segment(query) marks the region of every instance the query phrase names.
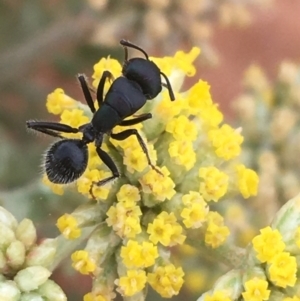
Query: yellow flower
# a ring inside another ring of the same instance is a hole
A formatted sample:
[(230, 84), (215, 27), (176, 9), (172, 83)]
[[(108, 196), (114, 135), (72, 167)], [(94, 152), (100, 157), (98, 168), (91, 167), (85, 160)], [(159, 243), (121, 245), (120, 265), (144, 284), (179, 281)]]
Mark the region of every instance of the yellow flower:
[(81, 236), (81, 230), (78, 226), (78, 222), (77, 222), (76, 218), (71, 215), (67, 214), (62, 215), (57, 221), (56, 225), (64, 237), (68, 239), (75, 239)]
[(143, 242), (141, 246), (138, 242), (131, 240), (130, 239), (125, 247), (124, 245), (121, 249), (121, 256), (123, 260), (123, 262), (127, 268), (131, 268), (135, 267), (137, 268), (148, 267), (154, 264), (155, 260), (158, 256), (158, 251), (156, 246), (149, 242)]
[(171, 236), (173, 232), (171, 224), (165, 223), (165, 221), (164, 220), (160, 218), (156, 218), (153, 222), (154, 223), (149, 223), (148, 226), (147, 233), (151, 234), (150, 235), (149, 238), (155, 245), (159, 242), (165, 246), (169, 246), (171, 242)]
[(170, 156), (177, 165), (179, 165), (184, 166), (187, 171), (191, 169), (195, 164), (196, 160), (196, 154), (193, 148), (193, 146), (192, 142), (188, 141), (181, 141), (177, 140), (170, 143), (168, 151)]
[(171, 72), (172, 71), (177, 69), (183, 72), (184, 72), (185, 75), (190, 76), (194, 76), (196, 70), (193, 63), (200, 53), (200, 49), (197, 47), (193, 47), (190, 52), (186, 53), (182, 51), (177, 51), (174, 56), (175, 57), (170, 57), (158, 58), (150, 57), (150, 60), (154, 62), (167, 76), (170, 76)]
[(186, 236), (182, 234), (182, 228), (177, 222), (174, 213), (167, 214), (169, 213), (162, 211), (153, 222), (148, 224), (147, 233), (150, 234), (149, 238), (155, 245), (159, 242), (165, 246), (172, 246), (177, 244), (181, 244), (185, 241)]
[(61, 113), (61, 118), (60, 122), (68, 125), (72, 127), (77, 128), (82, 125), (87, 123), (90, 121), (89, 117), (88, 117), (84, 115), (84, 111), (80, 109), (74, 109), (72, 110), (64, 110), (62, 114)]
[(198, 192), (194, 191), (190, 191), (189, 193), (182, 196), (182, 201), (184, 205), (188, 207), (189, 206), (194, 205), (192, 204), (197, 203), (202, 204), (204, 201), (203, 196)]
[(224, 196), (227, 191), (229, 177), (223, 172), (219, 170), (215, 167), (211, 166), (212, 167), (204, 167), (199, 169), (199, 175), (203, 180), (200, 184), (200, 192), (203, 196), (206, 201), (212, 201), (210, 200), (217, 202), (220, 198)]
[(237, 130), (235, 130), (225, 123), (221, 128), (217, 129), (213, 129), (208, 132), (208, 137), (212, 144), (215, 149), (215, 152), (218, 157), (222, 158), (227, 161), (236, 157), (240, 154), (241, 150), (241, 143), (243, 142), (243, 138)]
[(129, 240), (126, 246), (122, 246), (120, 255), (123, 260), (123, 262), (127, 268), (129, 268), (138, 267), (136, 268), (142, 267), (143, 263), (143, 258), (141, 257), (142, 251), (142, 246), (138, 244), (138, 242), (137, 241)]
[(282, 237), (280, 233), (277, 229), (273, 230), (270, 226), (260, 230), (261, 234), (253, 238), (252, 242), (254, 250), (255, 250), (257, 254), (256, 256), (262, 263), (271, 261), (275, 255), (280, 253), (284, 250), (285, 246), (284, 242), (282, 241)]
[(206, 106), (206, 108), (201, 110), (199, 114), (198, 115), (203, 121), (204, 125), (204, 129), (208, 128), (216, 128), (223, 120), (223, 115), (220, 110), (219, 111), (218, 104), (213, 104)]
[(189, 77), (191, 77), (195, 75), (196, 71), (194, 64), (192, 64), (199, 55), (201, 51), (199, 47), (194, 47), (187, 53), (182, 52), (184, 51), (177, 51), (175, 55), (174, 56), (174, 68), (177, 68), (181, 70)]
[(250, 169), (248, 169), (242, 164), (240, 164), (236, 166), (236, 167), (238, 174), (238, 187), (244, 198), (248, 198), (251, 196), (256, 196), (257, 194), (259, 180), (258, 176), (256, 172)]
[(122, 202), (125, 207), (132, 207), (136, 205), (136, 203), (140, 201), (141, 199), (141, 197), (138, 188), (134, 186), (127, 184), (126, 184), (122, 186), (121, 187), (116, 195), (117, 197), (118, 202)]
[(162, 202), (166, 199), (170, 200), (174, 195), (175, 194), (175, 190), (174, 189), (175, 185), (171, 178), (169, 176), (170, 174), (166, 167), (162, 167), (160, 171), (164, 174), (162, 175), (158, 173), (158, 172), (152, 169), (143, 176), (140, 181), (144, 193), (150, 194), (150, 193), (154, 195), (157, 201), (158, 202)]
[(268, 266), (269, 277), (271, 282), (275, 285), (281, 287), (285, 288), (289, 286), (293, 287), (294, 286), (297, 279), (296, 277), (297, 267), (296, 258), (292, 256), (287, 252), (283, 252), (276, 254), (272, 259)]
[(164, 266), (159, 266), (155, 269), (153, 273), (148, 273), (148, 282), (161, 296), (165, 298), (169, 298), (173, 296), (178, 294), (181, 287), (183, 283), (183, 279), (184, 273), (181, 267), (177, 268), (172, 264)]
[(205, 243), (213, 248), (216, 248), (223, 244), (229, 235), (230, 233), (229, 229), (225, 226), (221, 226), (211, 221), (209, 221), (206, 231), (205, 236)]
[(79, 271), (81, 274), (86, 275), (90, 273), (93, 273), (96, 269), (96, 265), (89, 257), (89, 255), (87, 251), (81, 250), (73, 253), (71, 256), (72, 262), (73, 260), (72, 266), (75, 270)]
[(245, 301), (258, 301), (269, 300), (270, 292), (271, 291), (267, 289), (268, 287), (268, 283), (266, 280), (255, 277), (247, 281), (244, 286), (245, 286), (245, 292), (242, 293), (243, 297)]
[(184, 208), (181, 213), (181, 217), (183, 218), (183, 222), (186, 227), (189, 228), (193, 228), (193, 229), (201, 227), (204, 221), (205, 222), (206, 221), (206, 217), (209, 209), (208, 209), (207, 205), (203, 200), (203, 203), (196, 203), (192, 204), (189, 208)]
[(120, 202), (112, 206), (111, 206), (107, 212), (107, 216), (106, 223), (111, 226), (118, 236), (122, 237), (133, 238), (141, 232), (140, 220), (139, 216), (143, 214), (139, 206), (126, 207)]
[(192, 141), (196, 140), (197, 134), (197, 127), (195, 123), (187, 118), (186, 116), (182, 115), (178, 116), (180, 117), (176, 117), (169, 121), (166, 126), (166, 131), (172, 134), (175, 140), (183, 140)]
[(76, 101), (70, 97), (65, 94), (63, 89), (59, 88), (58, 88), (48, 95), (46, 105), (48, 112), (57, 115), (61, 114), (65, 109), (72, 109), (77, 106), (76, 105)]
[[(94, 79), (92, 84), (94, 88), (97, 88), (101, 77), (104, 71), (109, 70), (112, 74), (114, 78), (120, 77), (122, 68), (120, 64), (117, 60), (113, 59), (112, 59), (108, 56), (109, 57), (100, 59), (100, 61), (94, 65), (94, 72), (92, 76), (93, 80)], [(106, 85), (105, 91), (109, 90), (108, 89), (108, 83), (106, 83), (107, 87)]]
[(155, 259), (158, 258), (159, 254), (158, 253), (158, 248), (154, 244), (150, 242), (144, 241), (142, 244), (142, 255), (144, 262), (144, 267), (148, 267), (152, 266), (155, 262)]
[(119, 288), (118, 289), (119, 292), (124, 296), (132, 296), (137, 293), (141, 291), (145, 286), (147, 279), (145, 271), (139, 270), (128, 270), (126, 276), (121, 277), (117, 283)]
[(213, 102), (211, 97), (210, 90), (210, 85), (206, 82), (202, 80), (200, 80), (194, 85), (192, 86), (188, 92), (187, 99), (188, 99), (189, 113), (193, 115), (197, 115), (201, 113), (201, 111), (206, 109), (207, 107), (212, 105)]

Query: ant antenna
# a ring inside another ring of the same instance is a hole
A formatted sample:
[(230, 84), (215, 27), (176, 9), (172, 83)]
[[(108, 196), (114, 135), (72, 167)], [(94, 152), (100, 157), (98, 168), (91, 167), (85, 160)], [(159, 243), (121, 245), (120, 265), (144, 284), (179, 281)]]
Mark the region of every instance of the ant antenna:
[(161, 84), (164, 86), (168, 89), (169, 92), (169, 96), (172, 102), (173, 101), (175, 100), (175, 97), (170, 83), (168, 78), (164, 73), (160, 72), (161, 75), (165, 78), (166, 82), (166, 84)]
[(123, 39), (121, 41), (120, 39), (120, 43), (125, 49), (125, 60), (127, 60), (127, 51), (126, 47), (134, 48), (134, 49), (138, 50), (144, 54), (147, 60), (149, 60), (148, 54), (141, 48), (134, 44), (130, 43), (130, 42)]

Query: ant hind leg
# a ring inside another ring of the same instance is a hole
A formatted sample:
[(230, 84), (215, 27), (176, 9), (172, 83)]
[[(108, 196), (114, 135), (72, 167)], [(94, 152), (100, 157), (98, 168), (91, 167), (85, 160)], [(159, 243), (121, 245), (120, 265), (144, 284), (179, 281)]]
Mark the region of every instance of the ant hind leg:
[[(111, 137), (114, 139), (119, 140), (124, 140), (129, 137), (129, 136), (134, 135), (136, 136), (139, 143), (142, 149), (142, 150), (146, 156), (148, 163), (151, 167), (153, 169), (158, 173), (163, 176), (163, 173), (159, 170), (158, 170), (156, 166), (152, 164), (147, 148), (145, 143), (140, 135), (136, 129), (129, 129), (115, 134), (113, 133), (111, 133)], [(127, 121), (131, 121), (133, 120), (129, 120)], [(136, 123), (131, 123), (134, 124)]]

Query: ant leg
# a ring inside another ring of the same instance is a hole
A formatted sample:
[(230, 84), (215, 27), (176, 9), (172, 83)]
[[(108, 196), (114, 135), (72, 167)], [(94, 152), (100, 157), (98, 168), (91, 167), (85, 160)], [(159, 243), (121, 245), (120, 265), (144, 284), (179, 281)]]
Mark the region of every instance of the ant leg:
[(130, 119), (128, 120), (124, 120), (118, 125), (123, 126), (129, 126), (137, 124), (144, 121), (148, 119), (151, 119), (152, 118), (152, 114), (150, 113), (144, 113), (146, 114), (142, 114), (135, 117), (137, 118)]
[(81, 86), (82, 92), (83, 90), (84, 97), (86, 101), (87, 104), (92, 112), (93, 113), (95, 113), (96, 110), (94, 106), (94, 102), (90, 92), (90, 89), (87, 83), (87, 82), (86, 78), (84, 74), (78, 74), (78, 79)]
[(96, 94), (99, 107), (100, 107), (103, 102), (104, 96), (103, 98), (105, 82), (108, 77), (112, 82), (114, 79), (114, 78), (111, 72), (107, 70), (105, 71), (104, 71), (98, 85), (97, 92), (97, 94)]
[(133, 44), (130, 42), (123, 39), (121, 41), (120, 39), (120, 44), (124, 47), (126, 52), (125, 53), (125, 57), (127, 61), (127, 56), (126, 51), (127, 53), (126, 47), (128, 47), (138, 50), (144, 54), (147, 60), (149, 60), (148, 54), (141, 48), (138, 46), (134, 44)]
[(27, 121), (26, 124), (27, 124), (27, 128), (38, 131), (45, 134), (55, 137), (60, 138), (65, 138), (58, 133), (56, 132), (69, 133), (77, 133), (80, 131), (77, 129), (64, 124), (52, 122), (36, 121)]
[(134, 135), (136, 136), (139, 143), (141, 147), (147, 158), (148, 163), (151, 167), (153, 169), (158, 173), (162, 175), (163, 175), (152, 163), (145, 143), (140, 135), (136, 129), (130, 129), (114, 134), (115, 133), (111, 133), (111, 137), (114, 139), (119, 140), (124, 140), (129, 137), (129, 136)]
[(97, 182), (93, 182), (90, 188), (90, 195), (95, 199), (96, 199), (94, 195), (93, 194), (93, 189), (94, 185), (98, 186), (102, 186), (115, 179), (120, 177), (120, 174), (114, 162), (110, 156), (98, 146), (97, 145), (96, 150), (98, 155), (105, 165), (109, 168), (113, 175), (109, 177), (104, 179)]

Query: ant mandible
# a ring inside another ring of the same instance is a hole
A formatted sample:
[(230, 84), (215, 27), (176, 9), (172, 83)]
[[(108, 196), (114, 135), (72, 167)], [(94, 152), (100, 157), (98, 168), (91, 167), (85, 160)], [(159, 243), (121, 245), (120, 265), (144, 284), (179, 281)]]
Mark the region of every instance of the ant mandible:
[[(96, 97), (99, 107), (96, 111), (94, 104), (86, 78), (82, 73), (77, 76), (87, 104), (93, 114), (91, 122), (75, 128), (68, 125), (55, 122), (37, 121), (27, 121), (27, 127), (45, 134), (61, 139), (53, 144), (46, 153), (45, 160), (45, 170), (48, 178), (52, 183), (61, 184), (65, 184), (70, 183), (76, 180), (83, 174), (87, 167), (88, 161), (88, 151), (87, 144), (94, 142), (96, 147), (96, 151), (99, 157), (112, 172), (112, 176), (106, 178), (92, 184), (90, 191), (92, 191), (93, 185), (101, 186), (119, 177), (120, 174), (112, 158), (101, 148), (104, 134), (110, 135), (111, 138), (118, 140), (123, 140), (134, 134), (147, 158), (148, 164), (155, 170), (160, 173), (151, 162), (146, 145), (142, 138), (136, 129), (129, 129), (116, 133), (112, 133), (113, 128), (118, 125), (121, 126), (131, 126), (152, 118), (152, 113), (146, 113), (136, 116), (131, 119), (123, 120), (127, 117), (132, 115), (145, 105), (147, 101), (157, 96), (161, 91), (163, 86), (167, 87), (171, 101), (175, 99), (170, 82), (165, 74), (161, 72), (155, 63), (149, 60), (148, 54), (141, 48), (125, 40), (121, 40), (120, 43), (123, 47), (125, 52), (125, 60), (122, 69), (122, 75), (113, 81), (113, 76), (109, 71), (104, 71), (98, 85), (96, 93)], [(134, 58), (128, 59), (128, 48), (133, 48), (143, 53), (146, 58)], [(69, 139), (64, 137), (59, 133), (78, 133), (82, 132), (82, 139)], [(109, 79), (113, 82), (104, 98), (104, 86), (107, 79)], [(167, 83), (161, 83), (161, 74), (164, 78)]]

